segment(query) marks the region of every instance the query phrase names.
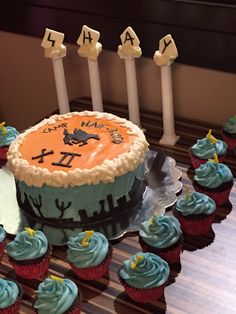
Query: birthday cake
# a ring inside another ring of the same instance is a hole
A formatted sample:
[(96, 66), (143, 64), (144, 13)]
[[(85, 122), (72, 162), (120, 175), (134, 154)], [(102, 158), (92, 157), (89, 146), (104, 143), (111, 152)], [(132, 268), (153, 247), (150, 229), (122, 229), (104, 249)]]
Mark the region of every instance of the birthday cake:
[(144, 159), (148, 148), (148, 144), (141, 129), (128, 120), (106, 113), (84, 111), (82, 112), (74, 112), (62, 115), (54, 115), (27, 130), (18, 136), (16, 140), (11, 145), (8, 152), (8, 166), (15, 177), (18, 203), (23, 212), (38, 222), (44, 222), (55, 227), (81, 227), (82, 230), (92, 226), (94, 230), (103, 231), (106, 235), (111, 228), (116, 232), (126, 227), (135, 216), (140, 205), (145, 185), (144, 181), (145, 173)]

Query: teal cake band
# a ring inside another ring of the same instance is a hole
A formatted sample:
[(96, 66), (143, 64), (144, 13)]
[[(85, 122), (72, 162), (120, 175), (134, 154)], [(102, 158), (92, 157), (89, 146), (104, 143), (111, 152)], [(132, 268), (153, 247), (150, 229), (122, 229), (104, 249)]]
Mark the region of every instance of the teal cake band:
[[(17, 185), (17, 197), (19, 205), (23, 210), (27, 211), (27, 208), (31, 208), (35, 216), (45, 218), (50, 218), (58, 220), (71, 219), (77, 222), (82, 222), (81, 211), (89, 218), (95, 215), (99, 215), (103, 211), (109, 214), (110, 208), (110, 202), (112, 201), (113, 208), (118, 206), (117, 202), (121, 197), (125, 197), (127, 202), (130, 200), (129, 193), (136, 179), (143, 180), (145, 176), (145, 167), (143, 163), (135, 171), (131, 171), (126, 174), (116, 178), (114, 183), (101, 183), (97, 185), (85, 185), (77, 187), (60, 188), (47, 186), (40, 187), (29, 186), (20, 181), (16, 181)], [(108, 200), (108, 195), (110, 196)]]

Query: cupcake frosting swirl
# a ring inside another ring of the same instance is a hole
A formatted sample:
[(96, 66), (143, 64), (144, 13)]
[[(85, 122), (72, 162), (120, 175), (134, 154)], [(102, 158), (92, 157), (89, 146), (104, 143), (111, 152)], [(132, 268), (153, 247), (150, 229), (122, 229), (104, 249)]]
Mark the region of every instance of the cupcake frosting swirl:
[(194, 144), (191, 149), (194, 156), (196, 156), (202, 159), (206, 159), (213, 158), (215, 153), (219, 156), (219, 155), (223, 155), (226, 153), (228, 145), (223, 141), (219, 140), (218, 139), (216, 143), (212, 143), (209, 139), (205, 137), (205, 138), (197, 140), (197, 143)]
[(175, 217), (169, 216), (156, 216), (158, 217), (153, 216), (149, 221), (144, 221), (141, 225), (140, 229), (139, 234), (145, 242), (151, 246), (158, 248), (164, 248), (169, 247), (174, 244), (178, 241), (182, 233), (179, 222), (178, 221)]
[(4, 309), (14, 304), (17, 299), (19, 295), (19, 290), (18, 286), (15, 282), (3, 279), (0, 279), (0, 309)]
[(5, 135), (0, 129), (0, 147), (7, 146), (9, 146), (13, 140), (15, 140), (16, 137), (19, 133), (14, 127), (8, 126), (5, 128), (7, 129), (7, 133)]
[(219, 187), (223, 183), (231, 181), (233, 177), (232, 173), (228, 166), (222, 163), (208, 162), (204, 164), (201, 164), (199, 168), (195, 169), (195, 173), (194, 180), (200, 185), (204, 187), (211, 188), (215, 188)]
[(208, 215), (212, 214), (215, 210), (216, 209), (216, 205), (213, 199), (202, 193), (196, 192), (191, 192), (186, 196), (184, 196), (177, 200), (176, 206), (176, 210), (182, 214), (183, 216), (194, 215), (204, 214)]
[(236, 115), (232, 117), (227, 121), (226, 122), (223, 126), (223, 129), (227, 132), (233, 134), (235, 134), (236, 132)]
[(0, 242), (1, 242), (5, 239), (6, 235), (6, 233), (2, 225), (0, 225)]
[(61, 281), (50, 279), (52, 278), (47, 278), (41, 283), (40, 283), (36, 292), (36, 300), (34, 304), (34, 308), (37, 309), (37, 313), (42, 314), (61, 314), (66, 312), (73, 304), (78, 294), (78, 289), (76, 284), (72, 281), (68, 279), (61, 279)]
[(41, 257), (47, 252), (48, 248), (48, 241), (46, 237), (42, 231), (38, 230), (36, 230), (34, 235), (31, 235), (25, 230), (17, 234), (15, 238), (12, 242), (8, 243), (6, 248), (7, 250), (8, 255), (14, 259), (19, 261), (28, 260), (39, 258)]
[(77, 267), (82, 268), (86, 268), (96, 266), (102, 263), (108, 253), (109, 243), (107, 239), (103, 234), (98, 232), (94, 232), (88, 242), (88, 246), (83, 246), (81, 243), (85, 236), (85, 232), (80, 232), (77, 236), (69, 238), (68, 244), (67, 256), (68, 260), (72, 263)]
[[(158, 256), (152, 253), (148, 253), (138, 252), (129, 259), (123, 262), (123, 266), (119, 272), (120, 277), (129, 285), (136, 288), (147, 289), (161, 286), (162, 285), (167, 282), (169, 275), (170, 270), (167, 262), (166, 262)], [(132, 263), (135, 263), (137, 259), (137, 256), (143, 256), (142, 260), (140, 261), (134, 269), (132, 269)]]

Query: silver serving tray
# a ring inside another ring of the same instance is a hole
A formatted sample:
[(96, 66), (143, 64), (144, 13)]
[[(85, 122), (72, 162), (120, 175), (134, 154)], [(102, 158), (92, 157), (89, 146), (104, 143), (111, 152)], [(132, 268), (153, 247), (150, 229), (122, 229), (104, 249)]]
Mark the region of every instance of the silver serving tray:
[[(158, 152), (149, 151), (146, 157), (147, 185), (143, 195), (143, 200), (142, 205), (138, 211), (135, 218), (126, 229), (121, 231), (117, 234), (107, 235), (110, 240), (117, 240), (124, 236), (127, 232), (135, 232), (139, 230), (140, 223), (145, 220), (150, 219), (154, 212), (158, 212), (161, 216), (165, 213), (166, 209), (174, 205), (177, 199), (176, 195), (181, 191), (182, 187), (180, 180), (182, 173), (178, 168), (174, 159), (170, 157), (166, 157), (163, 152), (159, 150)], [(16, 191), (14, 177), (7, 167), (3, 166), (0, 170), (0, 224), (2, 224), (9, 235), (15, 235), (29, 225), (28, 221), (22, 215), (16, 199)], [(56, 236), (56, 234), (51, 238), (53, 226), (48, 227), (39, 222), (38, 226), (32, 226), (36, 229), (43, 229), (43, 230), (49, 238), (49, 242), (54, 245), (64, 245), (67, 243), (68, 237), (74, 235), (77, 229), (74, 229), (74, 233), (65, 233), (64, 230), (56, 230), (62, 232), (64, 236)]]

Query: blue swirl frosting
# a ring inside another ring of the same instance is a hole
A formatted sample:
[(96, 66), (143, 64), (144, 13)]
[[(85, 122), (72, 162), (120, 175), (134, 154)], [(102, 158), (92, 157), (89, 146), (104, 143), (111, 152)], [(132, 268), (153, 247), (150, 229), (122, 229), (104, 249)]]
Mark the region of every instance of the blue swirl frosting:
[(236, 116), (232, 116), (234, 117), (229, 118), (223, 126), (223, 129), (227, 132), (231, 134), (236, 134)]
[(42, 231), (38, 230), (35, 231), (35, 235), (33, 236), (32, 236), (25, 230), (16, 235), (15, 239), (11, 242), (7, 244), (6, 249), (9, 256), (16, 260), (20, 261), (27, 260), (36, 259), (43, 256), (47, 252), (48, 248), (48, 241), (45, 235)]
[[(162, 259), (158, 256), (152, 253), (148, 253), (138, 252), (129, 259), (123, 262), (123, 265), (119, 272), (120, 277), (129, 285), (136, 288), (147, 289), (161, 286), (167, 282), (169, 276), (170, 270), (167, 262)], [(143, 259), (140, 261), (135, 269), (132, 269), (131, 264), (135, 262), (137, 256), (143, 256)]]
[(226, 182), (229, 182), (233, 180), (233, 176), (231, 171), (228, 166), (222, 163), (217, 163), (208, 161), (204, 164), (201, 164), (196, 170), (195, 168), (195, 173), (194, 180), (200, 185), (204, 187), (211, 188), (216, 188), (220, 186), (222, 184)]
[(146, 243), (153, 247), (158, 248), (166, 248), (171, 246), (176, 243), (179, 239), (182, 233), (179, 222), (175, 217), (169, 216), (159, 216), (151, 218), (151, 220), (145, 221), (141, 224), (139, 234)]
[(85, 237), (85, 232), (80, 232), (77, 236), (69, 238), (68, 244), (67, 256), (68, 260), (74, 265), (79, 268), (84, 268), (93, 267), (99, 265), (103, 262), (107, 255), (109, 246), (109, 243), (106, 237), (102, 233), (98, 232), (94, 232), (93, 236), (90, 239), (86, 247), (81, 244), (82, 239)]
[(216, 209), (216, 205), (213, 199), (212, 199), (208, 196), (202, 193), (196, 192), (191, 192), (187, 194), (189, 195), (183, 196), (177, 200), (176, 206), (176, 210), (182, 214), (183, 216), (194, 215), (204, 214), (209, 215), (213, 213)]
[(3, 226), (0, 225), (0, 242), (1, 242), (5, 239), (6, 235), (6, 233), (3, 227)]
[(7, 133), (5, 134), (4, 135), (0, 129), (0, 147), (7, 146), (9, 146), (10, 145), (12, 141), (14, 141), (16, 137), (19, 133), (14, 127), (8, 126), (5, 128), (7, 129)]
[(4, 279), (0, 279), (0, 309), (4, 309), (10, 306), (15, 303), (19, 295), (19, 290), (18, 286), (15, 282), (8, 280)]
[(212, 143), (209, 139), (205, 137), (205, 138), (197, 140), (197, 143), (196, 143), (191, 147), (193, 155), (198, 157), (199, 158), (204, 159), (208, 159), (213, 158), (215, 153), (219, 156), (219, 155), (223, 155), (226, 153), (228, 146), (224, 141), (219, 140), (218, 139), (216, 143)]
[(36, 292), (36, 300), (34, 304), (34, 308), (37, 309), (38, 314), (62, 314), (66, 312), (73, 304), (78, 295), (78, 289), (76, 284), (72, 281), (68, 279), (63, 279), (62, 281), (54, 280), (50, 278), (46, 278), (42, 283), (40, 283)]

